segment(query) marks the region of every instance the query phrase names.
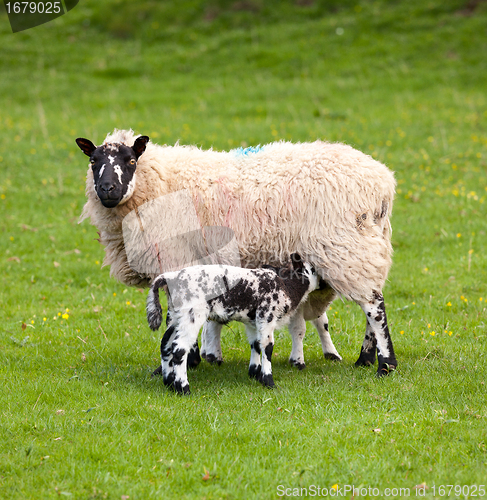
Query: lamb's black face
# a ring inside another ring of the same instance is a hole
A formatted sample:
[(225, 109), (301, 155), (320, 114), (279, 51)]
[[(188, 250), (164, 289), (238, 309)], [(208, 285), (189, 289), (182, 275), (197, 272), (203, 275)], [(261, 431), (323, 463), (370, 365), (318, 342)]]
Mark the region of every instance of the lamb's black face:
[(131, 195), (135, 187), (135, 176), (137, 161), (140, 156), (145, 150), (146, 145), (149, 140), (148, 136), (141, 136), (136, 139), (133, 148), (122, 144), (107, 144), (97, 147), (87, 139), (77, 139), (76, 141), (81, 150), (89, 157), (93, 173), (94, 187), (97, 194), (101, 202), (105, 207), (110, 208), (116, 207), (120, 203), (126, 201)]

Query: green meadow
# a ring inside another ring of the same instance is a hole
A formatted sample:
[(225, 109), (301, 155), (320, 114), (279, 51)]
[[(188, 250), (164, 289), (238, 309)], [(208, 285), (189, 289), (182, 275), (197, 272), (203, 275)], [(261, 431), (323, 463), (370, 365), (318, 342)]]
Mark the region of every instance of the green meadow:
[[(359, 487), (359, 497), (483, 498), (487, 489), (487, 321), (487, 216), (487, 2), (456, 0), (265, 0), (82, 1), (72, 11), (50, 23), (13, 35), (2, 3), (0, 7), (0, 443), (0, 499), (272, 499), (290, 496), (354, 496), (347, 486)], [(347, 143), (385, 163), (395, 172), (398, 184), (392, 220), (394, 261), (384, 293), (389, 322), (399, 366), (393, 375), (377, 380), (374, 368), (355, 368), (365, 330), (365, 316), (356, 304), (337, 299), (329, 312), (331, 334), (343, 362), (324, 361), (317, 333), (310, 323), (305, 341), (306, 370), (298, 371), (287, 363), (292, 343), (286, 329), (277, 333), (273, 361), (276, 390), (267, 390), (247, 376), (249, 351), (242, 325), (231, 323), (222, 334), (224, 364), (216, 367), (205, 362), (189, 373), (192, 396), (178, 397), (149, 375), (159, 362), (160, 334), (150, 331), (145, 318), (146, 291), (125, 286), (109, 276), (94, 226), (77, 223), (84, 203), (87, 160), (73, 140), (84, 136), (98, 145), (113, 128), (131, 128), (161, 144), (191, 144), (221, 150), (264, 144), (277, 140), (308, 141), (320, 139)]]

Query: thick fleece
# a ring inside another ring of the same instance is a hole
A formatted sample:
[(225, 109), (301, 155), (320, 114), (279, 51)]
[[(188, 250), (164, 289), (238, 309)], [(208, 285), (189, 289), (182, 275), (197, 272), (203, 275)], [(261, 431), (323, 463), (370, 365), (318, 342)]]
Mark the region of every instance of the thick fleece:
[[(152, 199), (180, 190), (188, 190), (192, 193), (194, 205), (202, 226), (227, 226), (233, 230), (239, 245), (241, 261), (245, 267), (256, 267), (263, 264), (282, 265), (294, 250), (314, 266), (320, 275), (336, 292), (349, 299), (360, 302), (372, 300), (375, 292), (381, 292), (391, 265), (390, 221), (395, 185), (394, 175), (386, 166), (349, 146), (316, 141), (312, 143), (293, 144), (288, 142), (279, 142), (266, 145), (251, 153), (204, 151), (192, 146), (160, 146), (149, 142), (137, 165), (133, 195), (112, 209), (102, 206), (95, 192), (92, 170), (88, 169), (86, 194), (88, 198), (80, 220), (88, 218), (98, 229), (106, 254), (104, 264), (110, 266), (112, 275), (125, 284), (143, 286), (148, 284), (153, 276), (143, 275), (131, 269), (127, 262), (122, 231), (122, 219), (131, 211)], [(105, 139), (105, 143), (119, 143), (132, 146), (137, 136), (132, 131), (116, 130)]]

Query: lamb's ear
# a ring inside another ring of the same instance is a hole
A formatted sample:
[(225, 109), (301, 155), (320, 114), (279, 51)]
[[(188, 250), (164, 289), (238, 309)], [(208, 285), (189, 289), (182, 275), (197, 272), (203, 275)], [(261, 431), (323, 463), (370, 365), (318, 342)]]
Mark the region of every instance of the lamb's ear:
[(132, 148), (135, 154), (137, 159), (142, 155), (146, 148), (146, 146), (149, 141), (149, 137), (147, 136), (141, 136), (136, 139), (136, 140)]
[(304, 266), (301, 256), (297, 253), (293, 253), (292, 255), (291, 253), (291, 260), (293, 268), (296, 271), (302, 270)]
[(76, 141), (77, 144), (84, 154), (90, 157), (93, 153), (95, 151), (96, 147), (90, 140), (82, 138), (77, 138)]

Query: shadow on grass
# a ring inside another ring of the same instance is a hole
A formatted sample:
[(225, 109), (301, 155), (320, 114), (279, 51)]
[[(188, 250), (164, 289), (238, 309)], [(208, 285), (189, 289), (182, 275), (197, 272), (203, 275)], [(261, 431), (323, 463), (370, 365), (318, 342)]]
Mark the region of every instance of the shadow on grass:
[[(253, 393), (271, 394), (275, 392), (300, 390), (308, 388), (332, 388), (338, 385), (368, 385), (376, 379), (375, 374), (377, 366), (356, 368), (353, 362), (336, 362), (317, 357), (310, 358), (304, 370), (299, 370), (289, 364), (288, 360), (283, 356), (273, 362), (273, 373), (276, 386), (274, 390), (266, 388), (248, 376), (248, 359), (233, 356), (221, 365), (210, 364), (203, 360), (198, 367), (188, 370), (188, 378), (192, 394), (198, 396), (219, 394), (224, 392), (244, 390)], [(85, 367), (81, 377), (96, 384), (100, 381), (109, 381), (111, 386), (121, 391), (139, 391), (150, 395), (175, 394), (165, 386), (161, 376), (151, 376), (159, 361), (155, 357), (151, 364), (136, 365), (132, 359), (120, 364), (106, 364), (97, 362)], [(414, 359), (410, 359), (410, 365), (414, 364)]]

